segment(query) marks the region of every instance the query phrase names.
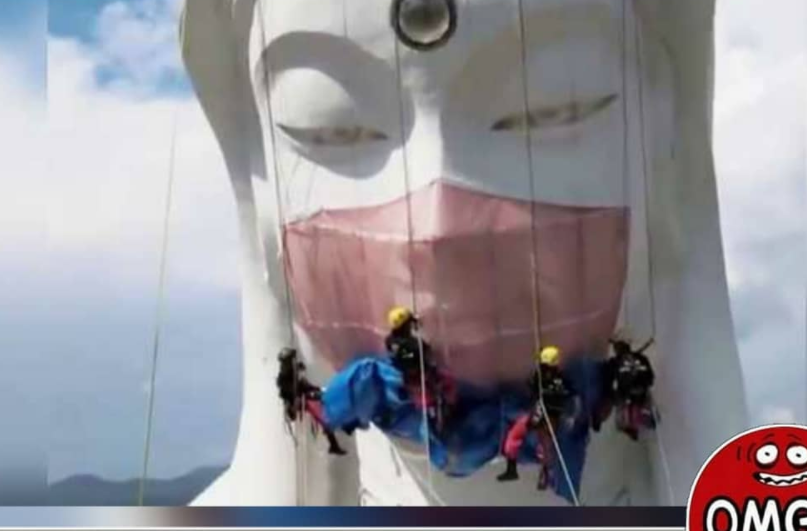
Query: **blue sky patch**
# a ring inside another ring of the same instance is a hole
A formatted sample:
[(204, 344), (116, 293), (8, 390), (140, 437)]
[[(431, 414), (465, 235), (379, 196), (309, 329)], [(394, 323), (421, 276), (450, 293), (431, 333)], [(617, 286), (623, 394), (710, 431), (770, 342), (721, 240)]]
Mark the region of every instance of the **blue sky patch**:
[[(69, 1), (62, 0), (58, 1), (50, 1), (48, 7), (48, 31), (51, 36), (75, 38), (85, 43), (92, 43), (94, 37), (93, 32), (97, 16), (105, 6), (116, 2), (131, 3), (139, 0), (89, 0)], [(15, 0), (21, 2), (25, 2), (28, 0)]]
[[(154, 27), (154, 31), (165, 31), (165, 9), (171, 9), (165, 0), (157, 2), (150, 0), (81, 0), (77, 2), (51, 1), (49, 6), (48, 21), (48, 31), (50, 36), (59, 38), (74, 39), (90, 49), (102, 50), (103, 43), (98, 28), (99, 19), (104, 9), (114, 4), (127, 5), (132, 7), (126, 15), (133, 21), (143, 22), (142, 32)], [(145, 98), (193, 98), (193, 89), (188, 77), (180, 66), (173, 68), (169, 65), (160, 68), (148, 76), (140, 76), (131, 70), (139, 65), (130, 61), (126, 62), (113, 54), (99, 57), (94, 73), (94, 79), (100, 89), (113, 89), (124, 86), (127, 92)], [(165, 50), (169, 53), (179, 53), (177, 40), (169, 40), (163, 43), (157, 40), (154, 49), (144, 54), (142, 60), (146, 62), (156, 59), (150, 53)], [(150, 17), (163, 18), (155, 21)]]
[(0, 48), (13, 50), (13, 56), (21, 61), (22, 75), (26, 78), (24, 84), (34, 93), (43, 97), (46, 85), (46, 51), (45, 40), (47, 4), (45, 0), (1, 0), (0, 5)]

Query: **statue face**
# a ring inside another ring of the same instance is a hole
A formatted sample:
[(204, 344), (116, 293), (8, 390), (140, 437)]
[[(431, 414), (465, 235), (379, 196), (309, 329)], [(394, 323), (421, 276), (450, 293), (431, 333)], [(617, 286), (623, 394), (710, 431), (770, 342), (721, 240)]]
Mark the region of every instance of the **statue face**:
[[(253, 84), (262, 117), (270, 179), (257, 187), (259, 211), (266, 220), (280, 218), (287, 272), (293, 295), (295, 320), (319, 353), (337, 367), (359, 353), (382, 352), (386, 311), (394, 305), (413, 306), (422, 319), (423, 333), (445, 365), (459, 377), (482, 383), (528, 375), (536, 343), (559, 345), (565, 355), (603, 356), (618, 316), (627, 269), (629, 193), (624, 151), (621, 3), (604, 0), (523, 1), (524, 36), (520, 31), (518, 3), (514, 0), (460, 0), (456, 4), (457, 29), (444, 45), (427, 52), (413, 50), (397, 39), (390, 22), (390, 2), (358, 0), (265, 0), (252, 29)], [(634, 79), (633, 61), (627, 57), (625, 79)], [(278, 238), (267, 229), (266, 239)]]

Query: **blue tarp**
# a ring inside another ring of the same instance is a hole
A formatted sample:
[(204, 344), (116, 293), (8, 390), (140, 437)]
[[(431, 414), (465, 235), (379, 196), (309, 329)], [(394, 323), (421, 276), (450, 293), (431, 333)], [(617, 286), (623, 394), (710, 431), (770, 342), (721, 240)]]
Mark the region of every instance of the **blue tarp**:
[[(423, 412), (408, 397), (401, 374), (386, 357), (366, 354), (358, 357), (331, 380), (323, 395), (325, 417), (331, 428), (351, 432), (355, 429), (367, 429), (371, 422), (387, 434), (423, 444), (427, 433), (423, 420)], [(441, 434), (434, 426), (429, 426), (430, 459), (434, 466), (451, 476), (460, 477), (472, 474), (499, 454), (508, 426), (529, 407), (529, 398), (524, 389), (512, 387), (484, 389), (459, 382), (455, 401)], [(600, 364), (581, 360), (566, 365), (563, 370), (582, 399), (582, 410), (573, 426), (558, 426), (557, 439), (574, 488), (578, 493), (589, 436), (589, 418), (601, 395)], [(572, 497), (560, 460), (555, 460), (550, 487), (559, 495), (571, 501)], [(519, 455), (519, 462), (535, 463), (537, 437), (530, 433)]]

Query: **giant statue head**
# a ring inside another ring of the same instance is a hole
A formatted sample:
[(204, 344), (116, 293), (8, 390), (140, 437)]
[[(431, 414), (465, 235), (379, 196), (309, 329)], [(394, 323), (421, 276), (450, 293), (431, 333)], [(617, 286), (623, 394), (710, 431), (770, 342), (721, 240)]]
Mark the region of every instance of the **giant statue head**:
[[(200, 99), (223, 148), (238, 205), (243, 239), (245, 378), (241, 432), (232, 469), (220, 481), (218, 498), (237, 502), (253, 496), (231, 494), (262, 488), (261, 503), (290, 503), (278, 487), (249, 475), (274, 472), (300, 481), (300, 466), (291, 471), (276, 454), (294, 451), (282, 436), (271, 380), (273, 352), (295, 343), (323, 378), (361, 353), (382, 352), (386, 311), (395, 304), (414, 308), (442, 366), (456, 377), (483, 386), (523, 379), (530, 369), (532, 352), (540, 345), (557, 344), (568, 357), (605, 357), (609, 337), (617, 327), (630, 327), (634, 336), (655, 337), (659, 400), (667, 414), (658, 441), (648, 441), (637, 454), (622, 440), (605, 435), (592, 451), (586, 488), (593, 503), (605, 503), (622, 492), (654, 492), (650, 503), (681, 503), (700, 463), (722, 439), (745, 426), (743, 395), (727, 300), (709, 141), (712, 2), (641, 0), (196, 0), (188, 3), (183, 23), (184, 55)], [(479, 504), (501, 489), (485, 472), (461, 483), (425, 477), (419, 452), (374, 433), (357, 436), (361, 474), (355, 480), (387, 504), (407, 488), (423, 492), (426, 504), (441, 499)], [(306, 483), (345, 482), (347, 465), (325, 464), (313, 456)], [(541, 503), (530, 485), (508, 487), (502, 503)], [(722, 399), (704, 403), (719, 373)]]

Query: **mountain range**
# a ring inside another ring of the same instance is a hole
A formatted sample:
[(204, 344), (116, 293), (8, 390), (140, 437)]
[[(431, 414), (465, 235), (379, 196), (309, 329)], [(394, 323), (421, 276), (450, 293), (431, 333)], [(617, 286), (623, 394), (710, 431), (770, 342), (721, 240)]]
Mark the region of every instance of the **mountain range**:
[[(137, 506), (139, 479), (133, 479), (117, 481), (108, 480), (92, 475), (74, 475), (49, 485), (46, 503), (40, 505), (61, 506)], [(222, 473), (227, 467), (201, 467), (175, 479), (151, 479), (146, 482), (144, 498), (144, 505), (153, 506), (186, 506)]]

